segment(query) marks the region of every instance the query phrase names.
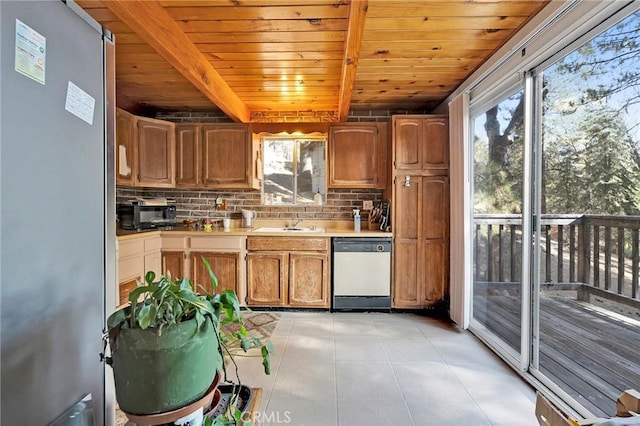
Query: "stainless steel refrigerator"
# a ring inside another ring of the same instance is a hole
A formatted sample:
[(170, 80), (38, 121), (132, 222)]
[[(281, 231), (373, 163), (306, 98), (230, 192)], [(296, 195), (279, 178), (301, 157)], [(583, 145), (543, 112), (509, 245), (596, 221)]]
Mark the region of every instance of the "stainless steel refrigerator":
[[(0, 86), (0, 369), (0, 424), (6, 425), (85, 424), (105, 424), (105, 369), (99, 355), (102, 350), (101, 334), (105, 317), (105, 287), (114, 280), (114, 199), (112, 153), (111, 105), (105, 69), (105, 43), (102, 30), (61, 1), (4, 1), (0, 2), (1, 39)], [(73, 414), (73, 406), (86, 408), (82, 415)], [(87, 394), (92, 398), (77, 405)]]

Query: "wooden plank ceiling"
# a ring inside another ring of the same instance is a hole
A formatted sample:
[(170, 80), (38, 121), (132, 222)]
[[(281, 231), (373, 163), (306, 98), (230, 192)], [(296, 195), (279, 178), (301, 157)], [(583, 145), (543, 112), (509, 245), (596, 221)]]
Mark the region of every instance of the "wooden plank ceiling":
[(443, 100), (522, 26), (547, 4), (548, 0), (250, 0), (75, 0), (79, 5), (116, 36), (116, 85), (118, 106), (131, 111), (142, 108), (161, 111), (222, 111), (238, 122), (260, 121), (264, 117), (286, 116), (291, 120), (344, 121), (350, 109), (430, 110)]

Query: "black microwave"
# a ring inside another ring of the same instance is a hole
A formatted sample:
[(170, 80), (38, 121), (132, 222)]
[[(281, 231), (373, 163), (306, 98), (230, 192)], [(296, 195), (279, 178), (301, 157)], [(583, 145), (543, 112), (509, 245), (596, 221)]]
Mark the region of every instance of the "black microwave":
[(121, 228), (127, 230), (164, 229), (174, 227), (176, 223), (176, 205), (144, 205), (133, 203), (134, 204), (118, 205), (117, 212), (119, 219)]

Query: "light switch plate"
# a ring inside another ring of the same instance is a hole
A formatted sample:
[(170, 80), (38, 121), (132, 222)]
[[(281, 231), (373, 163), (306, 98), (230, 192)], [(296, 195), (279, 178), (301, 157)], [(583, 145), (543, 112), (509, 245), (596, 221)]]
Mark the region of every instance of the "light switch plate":
[(372, 210), (373, 208), (373, 201), (369, 200), (365, 200), (364, 202), (363, 200), (363, 210)]

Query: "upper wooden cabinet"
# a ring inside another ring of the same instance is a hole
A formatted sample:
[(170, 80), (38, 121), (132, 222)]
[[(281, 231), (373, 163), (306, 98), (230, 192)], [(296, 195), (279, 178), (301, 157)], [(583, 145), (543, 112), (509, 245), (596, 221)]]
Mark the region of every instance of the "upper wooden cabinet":
[(136, 174), (134, 170), (135, 161), (134, 156), (135, 152), (134, 148), (136, 141), (137, 127), (137, 116), (120, 109), (116, 109), (116, 141), (115, 158), (116, 184), (121, 185), (133, 186), (135, 184)]
[(202, 180), (205, 185), (226, 188), (244, 188), (250, 185), (252, 153), (250, 148), (251, 136), (247, 125), (203, 125), (203, 173)]
[(329, 133), (328, 151), (329, 155), (328, 167), (329, 171), (329, 187), (338, 188), (385, 188), (386, 184), (387, 158), (387, 123), (349, 123), (331, 126)]
[(198, 187), (201, 183), (201, 129), (199, 125), (195, 124), (177, 124), (175, 128), (176, 130), (176, 187)]
[(136, 184), (143, 187), (175, 187), (175, 125), (170, 122), (141, 117), (137, 118), (137, 131), (138, 129), (136, 148), (137, 179)]
[(254, 161), (259, 154), (253, 142), (249, 126), (241, 124), (178, 124), (176, 128), (176, 187), (230, 189), (258, 189), (260, 182), (256, 177), (254, 170), (255, 166)]
[(447, 116), (393, 116), (393, 130), (394, 152), (393, 166), (397, 170), (448, 170), (449, 164), (449, 143), (448, 120)]

